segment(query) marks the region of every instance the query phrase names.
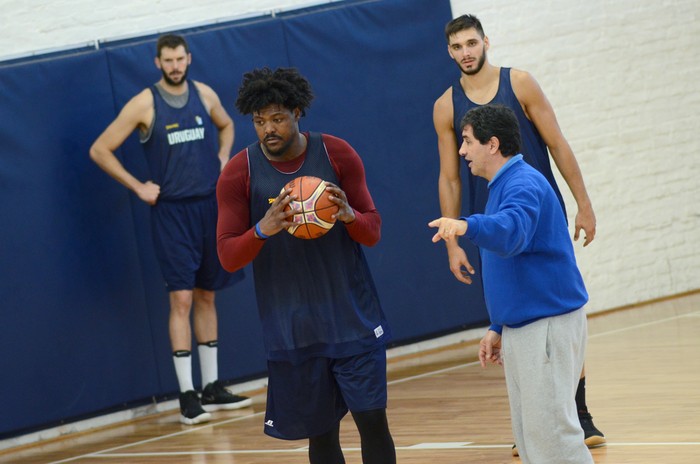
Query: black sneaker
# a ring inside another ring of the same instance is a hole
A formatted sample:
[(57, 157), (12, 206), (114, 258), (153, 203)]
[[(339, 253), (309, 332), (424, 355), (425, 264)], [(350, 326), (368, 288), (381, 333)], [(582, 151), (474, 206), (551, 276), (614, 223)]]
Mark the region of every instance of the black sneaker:
[(606, 439), (602, 432), (596, 428), (593, 423), (591, 414), (587, 412), (579, 412), (579, 420), (582, 428), (584, 432), (585, 443), (589, 448), (599, 446), (606, 443)]
[(203, 409), (198, 394), (193, 390), (191, 390), (180, 394), (179, 398), (181, 415), (180, 418), (180, 422), (187, 425), (192, 425), (211, 420), (211, 415)]
[(222, 409), (229, 410), (247, 407), (252, 405), (252, 401), (250, 398), (233, 394), (228, 390), (224, 386), (220, 379), (206, 385), (202, 393), (202, 405), (205, 411), (214, 411)]

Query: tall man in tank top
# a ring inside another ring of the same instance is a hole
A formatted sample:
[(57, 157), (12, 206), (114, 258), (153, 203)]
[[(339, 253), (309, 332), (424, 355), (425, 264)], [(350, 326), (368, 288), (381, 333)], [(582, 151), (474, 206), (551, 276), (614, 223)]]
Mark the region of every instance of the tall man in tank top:
[[(488, 104), (501, 104), (511, 108), (516, 114), (520, 127), (524, 160), (543, 174), (553, 188), (566, 217), (564, 202), (555, 180), (549, 160), (550, 154), (574, 196), (578, 208), (575, 220), (574, 240), (578, 240), (582, 230), (585, 247), (594, 239), (596, 231), (595, 215), (576, 159), (570, 146), (560, 130), (553, 108), (532, 75), (525, 71), (494, 66), (488, 60), (489, 41), (479, 20), (474, 15), (463, 15), (447, 23), (445, 30), (449, 54), (460, 70), (460, 77), (435, 101), (433, 117), (437, 137), (440, 160), (439, 197), (442, 216), (454, 218), (484, 212), (488, 193), (486, 180), (471, 174), (468, 169), (463, 177), (460, 173), (460, 158), (458, 150), (462, 142), (460, 121), (469, 109)], [(478, 249), (468, 242), (463, 249), (456, 239), (446, 240), (450, 269), (458, 280), (467, 284), (472, 284), (471, 276), (475, 271), (469, 260), (480, 262)], [(576, 403), (587, 446), (595, 446), (605, 443), (605, 437), (594, 425), (586, 404), (585, 393), (585, 367), (576, 392)]]
[[(234, 156), (223, 171), (217, 187), (219, 205), (218, 250), (223, 267), (232, 272), (252, 262), (257, 300), (268, 364), (268, 388), (264, 432), (272, 437), (291, 440), (309, 439), (309, 460), (311, 464), (341, 464), (345, 462), (339, 439), (340, 420), (350, 411), (360, 434), (363, 464), (395, 464), (396, 457), (387, 419), (386, 343), (390, 333), (362, 247), (375, 245), (380, 238), (381, 219), (366, 184), (364, 168), (359, 155), (346, 141), (332, 135), (299, 131), (299, 122), (313, 98), (309, 82), (293, 68), (264, 68), (245, 73), (236, 104), (240, 112), (251, 116), (259, 140)], [(302, 175), (319, 177), (327, 182), (326, 193), (339, 207), (335, 225), (322, 237), (310, 240), (296, 238), (284, 230), (292, 225), (293, 211), (283, 211), (293, 199), (285, 184)]]
[[(242, 273), (230, 274), (223, 270), (217, 257), (215, 232), (218, 213), (215, 192), (219, 174), (228, 160), (234, 139), (233, 121), (223, 107), (216, 93), (206, 84), (186, 79), (191, 58), (186, 41), (180, 36), (168, 34), (158, 38), (155, 65), (162, 73), (161, 79), (135, 96), (126, 104), (117, 117), (96, 140), (90, 150), (90, 156), (103, 170), (151, 206), (151, 219), (154, 246), (169, 295), (170, 304), (169, 331), (175, 368), (180, 390), (180, 421), (191, 426), (211, 419), (210, 411), (241, 408), (251, 405), (251, 400), (231, 393), (218, 378), (218, 337), (215, 292), (232, 285), (243, 278)], [(132, 132), (138, 128), (149, 169), (150, 179), (144, 182), (134, 177), (114, 154)], [(192, 329), (198, 344), (203, 390), (201, 396), (195, 391), (191, 363)], [(190, 323), (191, 312), (194, 324)]]

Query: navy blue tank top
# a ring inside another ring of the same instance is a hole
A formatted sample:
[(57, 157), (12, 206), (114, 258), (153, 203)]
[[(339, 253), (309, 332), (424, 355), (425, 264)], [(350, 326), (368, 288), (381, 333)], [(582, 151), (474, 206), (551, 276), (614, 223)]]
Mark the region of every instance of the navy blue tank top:
[[(384, 344), (390, 336), (388, 327), (368, 265), (360, 244), (351, 239), (343, 224), (338, 221), (325, 236), (310, 240), (299, 239), (283, 231), (269, 238), (253, 262), (256, 295), (268, 360), (298, 363), (315, 356), (338, 358), (350, 356), (370, 351)], [(251, 226), (259, 221), (269, 208), (271, 200), (277, 197), (285, 184), (300, 175), (315, 176), (338, 185), (338, 181), (320, 134), (310, 132), (305, 159), (301, 167), (294, 173), (284, 173), (276, 170), (262, 152), (258, 142), (247, 147), (247, 156), (250, 172)]]
[[(510, 108), (515, 112), (519, 123), (522, 141), (521, 151), (525, 161), (542, 173), (554, 190), (566, 217), (566, 212), (564, 202), (555, 180), (552, 170), (546, 145), (532, 121), (527, 118), (512, 88), (510, 77), (510, 68), (501, 67), (497, 95), (487, 104), (501, 104)], [(463, 210), (465, 215), (484, 213), (486, 203), (488, 195), (486, 179), (472, 175), (468, 168), (461, 171), (467, 171), (463, 177)], [(469, 100), (458, 79), (452, 87), (452, 95), (454, 115), (454, 128), (458, 147), (462, 146), (461, 120), (468, 110), (481, 106)]]
[(221, 167), (218, 155), (218, 132), (201, 100), (198, 90), (192, 81), (188, 81), (189, 91), (188, 101), (183, 108), (173, 108), (164, 100), (155, 86), (151, 87), (154, 100), (155, 117), (151, 135), (147, 140), (142, 142), (152, 181), (160, 186), (159, 202), (209, 196), (214, 193)]

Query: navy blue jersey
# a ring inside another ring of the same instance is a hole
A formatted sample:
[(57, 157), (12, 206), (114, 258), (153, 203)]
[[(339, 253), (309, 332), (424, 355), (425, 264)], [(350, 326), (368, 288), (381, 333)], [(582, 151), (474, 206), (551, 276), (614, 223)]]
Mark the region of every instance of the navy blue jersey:
[[(499, 85), (497, 95), (487, 104), (500, 104), (510, 108), (514, 111), (519, 123), (522, 141), (521, 152), (526, 162), (542, 173), (554, 190), (566, 217), (565, 205), (553, 174), (546, 145), (533, 122), (527, 118), (512, 88), (510, 77), (510, 68), (502, 67), (500, 71)], [(467, 168), (463, 190), (463, 216), (484, 213), (488, 195), (487, 180), (473, 175)], [(470, 100), (465, 93), (458, 79), (452, 87), (452, 96), (454, 116), (454, 124), (457, 146), (461, 147), (463, 139), (460, 127), (462, 118), (468, 110), (480, 106)]]
[[(257, 302), (263, 329), (263, 335), (269, 360), (297, 363), (314, 356), (337, 358), (351, 356), (372, 350), (384, 344), (389, 335), (387, 324), (368, 265), (360, 244), (351, 239), (343, 224), (338, 222), (326, 235), (312, 240), (299, 239), (283, 231), (269, 238), (253, 262)], [(338, 185), (338, 181), (320, 134), (309, 134), (307, 152), (302, 166), (293, 173), (283, 173), (274, 168), (262, 152), (258, 142), (247, 147), (247, 155), (250, 172), (251, 226), (261, 220), (286, 183), (299, 176), (315, 176)]]
[(201, 100), (198, 90), (192, 81), (188, 81), (189, 95), (186, 105), (181, 108), (174, 108), (167, 104), (155, 87), (151, 87), (154, 100), (155, 117), (151, 135), (143, 144), (152, 181), (160, 186), (159, 202), (206, 196), (214, 193), (221, 168), (221, 163), (218, 157), (218, 132)]

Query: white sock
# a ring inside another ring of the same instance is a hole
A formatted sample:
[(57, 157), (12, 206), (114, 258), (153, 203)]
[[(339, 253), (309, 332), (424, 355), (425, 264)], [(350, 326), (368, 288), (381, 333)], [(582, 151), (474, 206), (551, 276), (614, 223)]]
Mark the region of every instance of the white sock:
[(218, 353), (218, 341), (214, 340), (209, 342), (203, 343), (198, 345), (198, 349), (202, 380), (202, 386), (204, 387), (210, 383), (218, 380), (218, 363), (217, 359)]
[(192, 377), (192, 359), (190, 351), (182, 350), (173, 353), (173, 358), (176, 374), (181, 392), (189, 391), (194, 389)]

